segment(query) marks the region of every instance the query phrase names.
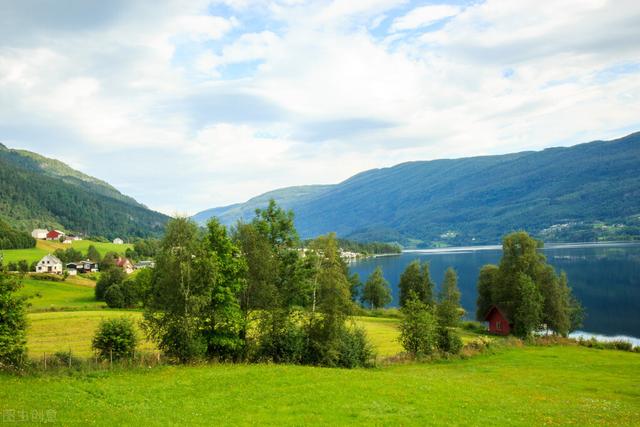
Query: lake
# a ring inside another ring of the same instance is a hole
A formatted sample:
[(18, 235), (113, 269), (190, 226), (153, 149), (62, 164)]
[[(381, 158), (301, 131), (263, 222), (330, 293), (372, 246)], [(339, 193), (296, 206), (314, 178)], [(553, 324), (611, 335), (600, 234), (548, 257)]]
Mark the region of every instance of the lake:
[[(605, 243), (601, 244), (549, 244), (542, 250), (548, 261), (559, 272), (565, 270), (574, 293), (585, 307), (587, 314), (582, 330), (588, 334), (635, 337), (634, 342), (640, 342), (640, 298), (640, 243)], [(480, 268), (486, 264), (497, 264), (501, 257), (501, 246), (486, 246), (410, 251), (406, 251), (399, 255), (363, 259), (350, 263), (350, 271), (359, 273), (363, 283), (377, 266), (382, 266), (385, 278), (391, 283), (393, 301), (389, 306), (397, 306), (399, 294), (398, 285), (400, 276), (408, 264), (416, 259), (429, 262), (432, 279), (438, 288), (442, 282), (445, 270), (450, 266), (456, 270), (459, 278), (459, 287), (462, 293), (461, 302), (470, 319), (475, 315), (476, 291), (476, 282)]]

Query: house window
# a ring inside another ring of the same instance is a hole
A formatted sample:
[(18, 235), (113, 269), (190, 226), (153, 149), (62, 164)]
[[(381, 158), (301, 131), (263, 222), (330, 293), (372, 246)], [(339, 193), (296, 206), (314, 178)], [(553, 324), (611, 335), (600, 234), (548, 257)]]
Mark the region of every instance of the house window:
[(496, 329), (498, 330), (502, 330), (502, 323), (501, 321), (497, 321), (496, 324)]

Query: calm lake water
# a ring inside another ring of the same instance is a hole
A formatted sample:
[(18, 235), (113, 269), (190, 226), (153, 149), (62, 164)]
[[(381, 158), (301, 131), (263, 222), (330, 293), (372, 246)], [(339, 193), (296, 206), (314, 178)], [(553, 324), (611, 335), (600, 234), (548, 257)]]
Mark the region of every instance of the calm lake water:
[[(557, 271), (565, 271), (575, 294), (586, 308), (587, 314), (584, 324), (583, 331), (594, 334), (609, 336), (619, 335), (640, 338), (640, 244), (608, 243), (598, 244), (548, 245), (543, 251), (549, 263), (555, 267)], [(480, 268), (487, 263), (497, 264), (501, 257), (501, 247), (450, 248), (439, 250), (409, 251), (396, 256), (389, 256), (373, 258), (352, 262), (350, 266), (351, 271), (359, 273), (363, 283), (378, 265), (383, 268), (384, 276), (392, 285), (393, 301), (390, 306), (398, 306), (398, 285), (401, 274), (409, 263), (416, 259), (429, 262), (431, 275), (438, 287), (442, 282), (445, 270), (450, 266), (457, 270), (462, 295), (461, 302), (470, 317), (475, 316), (476, 282)]]

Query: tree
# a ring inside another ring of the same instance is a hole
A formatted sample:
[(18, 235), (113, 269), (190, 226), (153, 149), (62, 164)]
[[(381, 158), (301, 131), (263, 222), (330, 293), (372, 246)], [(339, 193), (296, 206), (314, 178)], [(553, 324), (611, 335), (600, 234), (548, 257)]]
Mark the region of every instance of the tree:
[(227, 235), (226, 228), (214, 218), (207, 225), (206, 248), (210, 253), (216, 273), (216, 278), (212, 293), (204, 328), (208, 346), (207, 351), (210, 357), (235, 360), (241, 356), (244, 344), (246, 326), (240, 305), (239, 298), (246, 286), (246, 278), (247, 266), (246, 261), (241, 255), (240, 249)]
[(539, 250), (543, 243), (534, 239), (524, 232), (518, 232), (507, 235), (503, 240), (503, 255), (499, 266), (483, 266), (478, 281), (478, 317), (483, 316), (491, 305), (498, 305), (513, 325), (513, 333), (523, 337), (529, 336), (537, 329), (544, 325), (556, 334), (567, 335), (575, 323), (579, 322), (581, 310), (571, 291), (565, 273), (558, 276), (552, 266), (548, 265), (544, 256)]
[(399, 340), (404, 349), (410, 354), (415, 357), (420, 357), (426, 355), (432, 354), (437, 347), (437, 323), (431, 307), (425, 304), (414, 291), (410, 291), (402, 308), (403, 318), (400, 325), (400, 335)]
[(98, 263), (101, 261), (101, 256), (98, 250), (92, 245), (90, 245), (87, 250), (87, 258), (92, 261)]
[(116, 285), (120, 285), (124, 281), (126, 277), (126, 273), (122, 270), (118, 268), (113, 268), (102, 272), (101, 273), (94, 290), (95, 294), (96, 300), (101, 301), (105, 300), (105, 295), (107, 291), (110, 287)]
[(480, 271), (477, 286), (477, 304), (476, 319), (479, 321), (484, 321), (489, 310), (494, 303), (494, 298), (492, 293), (493, 285), (497, 282), (498, 266), (489, 264), (483, 266)]
[(405, 304), (411, 291), (424, 303), (428, 305), (433, 305), (433, 292), (434, 284), (430, 277), (429, 266), (427, 262), (421, 264), (419, 260), (416, 260), (409, 264), (401, 276), (399, 285), (400, 293), (400, 304), (402, 308)]
[(4, 366), (18, 366), (25, 359), (26, 353), (26, 330), (27, 326), (26, 305), (27, 298), (23, 296), (19, 296), (18, 292), (22, 286), (18, 278), (5, 273), (0, 268), (0, 368)]
[(355, 302), (359, 299), (361, 299), (361, 295), (363, 290), (363, 285), (357, 272), (353, 273), (348, 278), (350, 285), (350, 293), (352, 301)]
[(107, 289), (104, 295), (104, 299), (107, 304), (108, 308), (125, 308), (125, 300), (122, 289), (121, 290), (121, 285), (115, 284)]
[(540, 326), (542, 317), (543, 302), (543, 298), (532, 279), (527, 275), (523, 273), (519, 273), (514, 287), (518, 294), (515, 307), (515, 311), (512, 317), (514, 326), (514, 334), (521, 337), (525, 338)]
[(458, 326), (461, 317), (463, 313), (462, 307), (460, 305), (460, 298), (461, 294), (457, 284), (458, 280), (457, 275), (454, 269), (450, 267), (445, 273), (444, 281), (438, 298), (437, 313), (439, 324), (444, 327), (453, 327)]
[(388, 280), (387, 282), (383, 275), (382, 269), (379, 265), (370, 276), (364, 286), (363, 295), (362, 300), (370, 304), (371, 308), (375, 308), (375, 309), (383, 307), (392, 301), (391, 292)]
[(93, 339), (92, 343), (92, 347), (99, 357), (104, 360), (118, 360), (132, 356), (137, 345), (137, 338), (134, 325), (132, 320), (127, 318), (106, 319), (101, 322)]
[(208, 344), (202, 332), (211, 300), (214, 281), (215, 268), (208, 251), (199, 236), (199, 231), (195, 223), (186, 218), (179, 217), (167, 223), (165, 235), (161, 243), (157, 257), (150, 291), (146, 301), (143, 326), (147, 333), (167, 355), (183, 363), (205, 356)]
[(321, 255), (321, 266), (318, 272), (318, 306), (321, 316), (317, 316), (312, 312), (309, 319), (308, 328), (309, 343), (306, 358), (307, 363), (328, 366), (338, 366), (346, 327), (345, 322), (353, 307), (349, 287), (349, 282), (342, 266), (334, 232), (320, 237), (314, 242), (313, 248)]

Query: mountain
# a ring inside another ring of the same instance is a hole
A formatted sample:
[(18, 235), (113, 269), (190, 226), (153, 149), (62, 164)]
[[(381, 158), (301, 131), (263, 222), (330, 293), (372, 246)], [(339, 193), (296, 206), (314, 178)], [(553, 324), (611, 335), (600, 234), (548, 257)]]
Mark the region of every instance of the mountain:
[(38, 154), (23, 150), (14, 150), (0, 144), (0, 219), (5, 221), (15, 228), (28, 231), (36, 227), (60, 228), (69, 231), (110, 238), (118, 237), (146, 237), (160, 234), (169, 217), (149, 209), (132, 198), (122, 194), (108, 183), (74, 170), (62, 162), (44, 157)]
[(297, 228), (302, 237), (312, 237), (332, 231), (344, 238), (363, 241), (393, 241), (415, 247), (468, 244), (497, 243), (504, 234), (514, 230), (525, 229), (537, 236), (556, 241), (595, 240), (602, 238), (640, 238), (640, 132), (612, 141), (597, 141), (566, 148), (554, 148), (503, 155), (410, 162), (387, 168), (370, 170), (356, 175), (336, 185), (324, 186), (304, 192), (305, 187), (284, 188), (255, 198), (246, 203), (206, 211), (194, 217), (201, 223), (214, 214), (230, 225), (239, 217), (247, 218), (254, 208), (265, 204), (269, 197), (295, 212)]

